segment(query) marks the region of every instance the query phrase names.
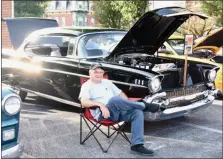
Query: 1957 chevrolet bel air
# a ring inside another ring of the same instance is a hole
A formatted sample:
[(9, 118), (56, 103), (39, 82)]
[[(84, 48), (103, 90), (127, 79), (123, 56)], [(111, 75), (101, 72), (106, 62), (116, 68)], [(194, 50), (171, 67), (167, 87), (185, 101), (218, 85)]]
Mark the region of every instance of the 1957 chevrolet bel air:
[[(187, 74), (188, 84), (184, 88), (183, 83), (184, 59), (169, 59), (164, 57), (160, 57), (154, 54), (168, 38), (183, 23), (191, 16), (198, 16), (202, 18), (207, 18), (203, 15), (194, 13), (183, 8), (172, 7), (155, 10), (145, 13), (133, 26), (127, 33), (125, 31), (114, 29), (87, 29), (63, 28), (57, 27), (56, 21), (44, 19), (29, 19), (25, 18), (17, 19), (6, 19), (7, 24), (12, 42), (17, 50), (17, 53), (3, 53), (2, 58), (2, 73), (3, 71), (2, 81), (20, 89), (20, 95), (23, 101), (28, 93), (33, 93), (39, 96), (43, 97), (74, 106), (80, 107), (78, 96), (82, 81), (89, 78), (88, 73), (89, 66), (96, 61), (102, 64), (109, 79), (121, 89), (130, 97), (135, 98), (143, 98), (149, 103), (154, 102), (162, 104), (166, 104), (168, 108), (164, 111), (155, 113), (145, 112), (145, 120), (161, 120), (173, 118), (185, 115), (204, 107), (211, 105), (215, 98), (218, 92), (213, 83), (216, 77), (216, 73), (219, 68), (213, 65), (195, 61), (188, 61)], [(174, 63), (177, 67), (158, 69), (159, 64)], [(25, 40), (23, 38), (30, 30), (33, 31)], [(50, 23), (53, 27), (49, 29)], [(19, 32), (15, 32), (18, 27)], [(36, 30), (38, 26), (40, 30)]]

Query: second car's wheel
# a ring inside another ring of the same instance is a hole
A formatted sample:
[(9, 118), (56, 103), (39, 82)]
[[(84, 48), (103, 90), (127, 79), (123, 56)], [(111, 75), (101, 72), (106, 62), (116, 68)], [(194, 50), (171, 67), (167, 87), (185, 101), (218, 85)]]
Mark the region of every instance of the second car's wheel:
[(26, 95), (27, 97), (27, 92), (21, 91), (20, 89), (19, 94), (19, 95), (22, 101), (25, 101)]

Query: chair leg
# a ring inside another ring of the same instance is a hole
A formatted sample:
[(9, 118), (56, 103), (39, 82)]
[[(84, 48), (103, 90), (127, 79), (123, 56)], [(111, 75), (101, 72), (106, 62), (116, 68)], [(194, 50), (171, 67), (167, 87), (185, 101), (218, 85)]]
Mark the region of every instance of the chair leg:
[(131, 143), (129, 139), (125, 133), (123, 129), (124, 129), (125, 123), (120, 126), (118, 123), (118, 128), (119, 126), (118, 130), (117, 128), (113, 126), (113, 129), (119, 132), (122, 136), (124, 138), (131, 144)]
[(108, 126), (108, 133), (107, 138), (110, 138), (110, 126)]
[(80, 113), (80, 144), (84, 144), (82, 142), (82, 123), (83, 113)]
[[(131, 145), (131, 143), (125, 133), (124, 133), (122, 129), (123, 129), (124, 124), (120, 126), (121, 125), (117, 125), (120, 127), (118, 129), (112, 125), (112, 126), (114, 130), (114, 131), (111, 135), (110, 132), (110, 127), (108, 127), (108, 134), (105, 134), (100, 128), (101, 125), (97, 126), (98, 123), (95, 124), (88, 119), (83, 116), (83, 114), (81, 114), (80, 117), (80, 144), (84, 144), (85, 141), (92, 136), (93, 136), (101, 149), (104, 153), (107, 153), (109, 148), (110, 148), (113, 143), (119, 134), (121, 134)], [(115, 137), (113, 138), (111, 143), (110, 143), (106, 149), (105, 148), (104, 149), (102, 145), (97, 138), (94, 133), (98, 130), (100, 130), (103, 134), (109, 138), (115, 134), (116, 133)], [(83, 120), (82, 122), (83, 118), (85, 122), (90, 131), (83, 141), (82, 141), (83, 125)], [(87, 120), (93, 124), (94, 125), (93, 128), (91, 128), (87, 121)]]
[[(84, 120), (90, 131), (88, 134), (88, 136), (87, 134), (85, 138), (82, 142), (81, 140), (82, 145), (89, 137), (93, 135), (93, 134), (96, 130), (100, 130), (100, 126), (102, 125), (98, 126), (97, 127), (97, 123), (96, 126), (94, 123), (93, 126), (94, 124), (93, 128), (91, 128), (89, 124), (88, 124), (86, 119), (83, 117)], [(106, 135), (106, 134), (105, 133), (105, 135)]]

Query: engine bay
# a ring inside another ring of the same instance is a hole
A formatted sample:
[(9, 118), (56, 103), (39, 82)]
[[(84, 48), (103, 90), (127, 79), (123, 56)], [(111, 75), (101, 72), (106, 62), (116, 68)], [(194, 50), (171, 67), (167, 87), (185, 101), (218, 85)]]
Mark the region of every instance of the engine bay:
[[(178, 88), (183, 87), (184, 69), (184, 60), (175, 59), (171, 59), (152, 56), (147, 54), (126, 54), (120, 56), (115, 59), (115, 63), (121, 65), (122, 65), (133, 68), (137, 68), (144, 71), (149, 71), (161, 73), (164, 77), (162, 81), (162, 87), (163, 89), (167, 89)], [(190, 86), (195, 84), (202, 83), (204, 80), (204, 76), (202, 70), (198, 65), (193, 62), (188, 62), (187, 79), (187, 85), (185, 86)]]

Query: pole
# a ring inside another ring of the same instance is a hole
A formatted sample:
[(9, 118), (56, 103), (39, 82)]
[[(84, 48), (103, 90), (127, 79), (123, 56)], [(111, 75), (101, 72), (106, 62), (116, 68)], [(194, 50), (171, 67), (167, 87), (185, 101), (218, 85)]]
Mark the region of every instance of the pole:
[(187, 51), (185, 51), (186, 55), (185, 53), (185, 58), (184, 71), (184, 79), (183, 86), (185, 87), (186, 86), (187, 78), (186, 79), (187, 75), (187, 57), (188, 57), (187, 53), (188, 55)]
[[(188, 51), (185, 46), (184, 51), (185, 58), (184, 71), (184, 80), (183, 87), (185, 87), (187, 82), (187, 61), (188, 55)], [(190, 30), (190, 16), (188, 20), (189, 20), (188, 23), (189, 23), (188, 30), (188, 34)]]

